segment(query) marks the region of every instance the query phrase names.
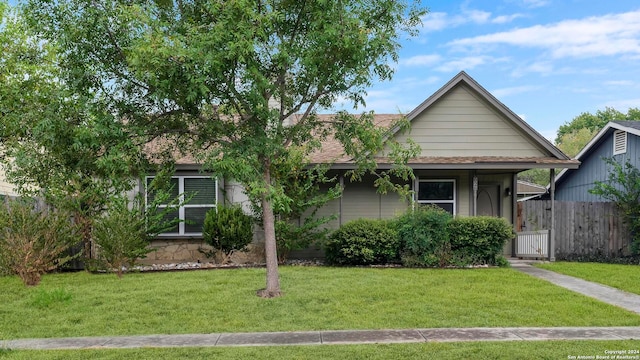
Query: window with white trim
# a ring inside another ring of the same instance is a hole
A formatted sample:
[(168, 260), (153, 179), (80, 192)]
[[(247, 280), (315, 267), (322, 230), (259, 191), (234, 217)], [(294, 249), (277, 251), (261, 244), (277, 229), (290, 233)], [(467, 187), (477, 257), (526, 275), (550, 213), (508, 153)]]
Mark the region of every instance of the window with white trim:
[(616, 130), (613, 135), (613, 155), (621, 154), (626, 153), (627, 147), (627, 132), (620, 130)]
[[(164, 217), (168, 221), (175, 219), (179, 219), (182, 221), (172, 229), (160, 235), (178, 235), (197, 236), (201, 235), (205, 216), (207, 211), (216, 207), (217, 201), (217, 180), (206, 176), (174, 176), (170, 178), (171, 186), (171, 199), (179, 198), (181, 202), (186, 198), (192, 196), (189, 202), (175, 208), (175, 211), (169, 213)], [(147, 202), (153, 201), (153, 194), (146, 190), (146, 198)], [(148, 189), (154, 177), (146, 177), (146, 189)], [(170, 204), (160, 204), (158, 208), (167, 208)]]
[(433, 204), (447, 211), (453, 215), (456, 215), (456, 181), (453, 179), (422, 179), (418, 181), (418, 188), (416, 194), (418, 204)]

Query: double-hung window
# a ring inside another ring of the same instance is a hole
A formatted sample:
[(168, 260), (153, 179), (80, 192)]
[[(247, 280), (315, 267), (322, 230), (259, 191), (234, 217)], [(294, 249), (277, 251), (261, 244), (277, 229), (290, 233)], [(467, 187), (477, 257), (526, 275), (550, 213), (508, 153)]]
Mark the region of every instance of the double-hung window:
[(453, 215), (456, 215), (456, 183), (454, 179), (422, 179), (418, 181), (417, 198), (417, 202), (420, 204), (433, 204), (447, 211)]
[[(178, 198), (182, 204), (181, 206), (175, 206), (173, 211), (168, 212), (165, 216), (165, 221), (170, 221), (176, 219), (181, 220), (176, 226), (161, 235), (174, 235), (197, 236), (201, 235), (205, 216), (207, 211), (216, 207), (217, 201), (217, 180), (206, 176), (173, 176), (170, 180), (171, 192), (169, 201)], [(147, 203), (153, 200), (153, 195), (150, 191), (146, 191), (146, 195)], [(146, 189), (148, 190), (154, 177), (147, 177), (146, 182)], [(158, 208), (163, 209), (174, 206), (168, 203), (158, 205)], [(190, 200), (185, 203), (184, 200)]]

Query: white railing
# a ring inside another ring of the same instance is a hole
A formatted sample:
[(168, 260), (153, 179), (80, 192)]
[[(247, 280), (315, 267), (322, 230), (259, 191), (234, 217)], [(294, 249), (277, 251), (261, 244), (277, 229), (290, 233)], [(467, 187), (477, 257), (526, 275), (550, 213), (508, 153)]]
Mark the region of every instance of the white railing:
[(516, 252), (516, 257), (537, 257), (539, 258), (548, 257), (549, 234), (549, 230), (541, 230), (539, 231), (533, 231), (519, 232), (517, 233)]

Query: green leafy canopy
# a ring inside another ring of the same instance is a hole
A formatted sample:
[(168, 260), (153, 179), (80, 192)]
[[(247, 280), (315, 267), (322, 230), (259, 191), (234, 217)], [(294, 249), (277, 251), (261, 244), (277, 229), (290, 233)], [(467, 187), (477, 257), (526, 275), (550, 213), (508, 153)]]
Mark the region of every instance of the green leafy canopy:
[[(43, 42), (59, 48), (55, 76), (71, 90), (65, 99), (87, 98), (118, 120), (126, 119), (127, 129), (150, 136), (175, 140), (178, 148), (195, 154), (214, 174), (237, 180), (243, 185), (250, 199), (261, 207), (268, 270), (267, 291), (279, 294), (275, 248), (274, 210), (285, 210), (293, 200), (275, 167), (301, 150), (304, 162), (326, 137), (332, 135), (344, 145), (346, 154), (359, 163), (355, 176), (377, 170), (372, 157), (384, 149), (389, 138), (371, 123), (371, 113), (355, 116), (343, 113), (331, 121), (323, 121), (315, 115), (318, 110), (330, 108), (337, 99), (346, 99), (358, 106), (364, 105), (365, 89), (375, 80), (389, 80), (393, 73), (392, 62), (397, 61), (401, 35), (416, 35), (424, 11), (418, 3), (394, 0), (304, 1), (290, 0), (176, 1), (142, 1), (30, 0), (24, 8), (26, 24)], [(408, 169), (400, 164), (389, 172), (379, 174), (378, 186), (382, 190), (399, 189), (390, 184), (393, 173), (409, 177)], [(393, 159), (406, 159), (416, 149), (403, 150), (395, 146), (389, 155)], [(300, 161), (298, 168), (303, 169), (307, 163)]]

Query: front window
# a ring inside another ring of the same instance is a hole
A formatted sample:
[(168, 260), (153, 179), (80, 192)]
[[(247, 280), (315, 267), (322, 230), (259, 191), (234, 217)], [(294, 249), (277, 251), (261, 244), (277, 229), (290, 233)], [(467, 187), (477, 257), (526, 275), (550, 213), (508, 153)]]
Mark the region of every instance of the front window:
[(440, 179), (436, 180), (418, 180), (417, 202), (420, 204), (433, 204), (447, 211), (453, 215), (456, 213), (455, 204), (456, 206), (456, 188), (455, 180), (443, 180)]
[[(170, 221), (176, 219), (182, 220), (174, 228), (161, 235), (189, 235), (193, 236), (201, 235), (205, 216), (207, 211), (216, 207), (217, 201), (217, 180), (204, 176), (173, 176), (170, 181), (171, 189), (171, 199), (179, 198), (181, 202), (191, 197), (189, 202), (176, 207), (174, 211), (170, 212), (165, 216), (165, 220)], [(153, 194), (147, 190), (146, 195), (147, 202), (153, 201)], [(147, 177), (146, 182), (146, 189), (148, 189), (154, 177)], [(171, 204), (160, 204), (158, 208), (168, 208)]]

